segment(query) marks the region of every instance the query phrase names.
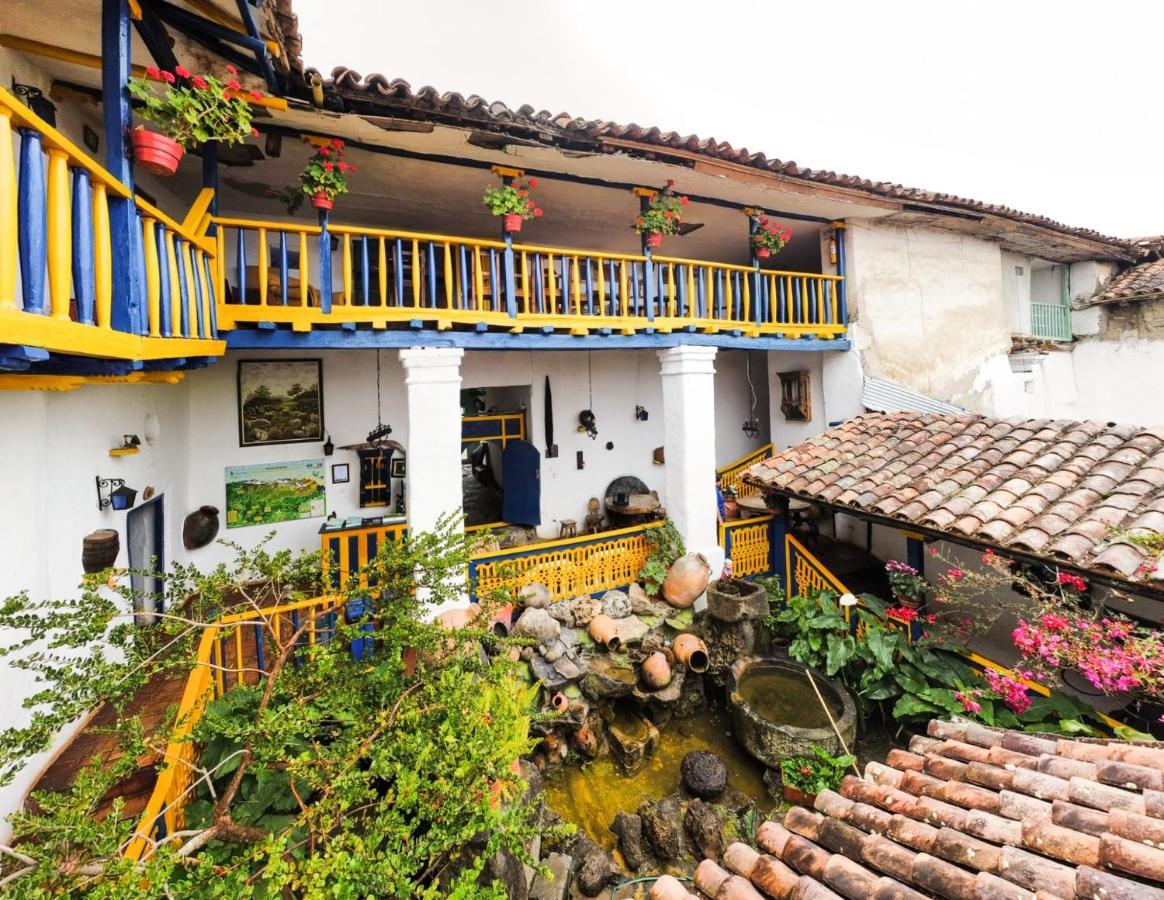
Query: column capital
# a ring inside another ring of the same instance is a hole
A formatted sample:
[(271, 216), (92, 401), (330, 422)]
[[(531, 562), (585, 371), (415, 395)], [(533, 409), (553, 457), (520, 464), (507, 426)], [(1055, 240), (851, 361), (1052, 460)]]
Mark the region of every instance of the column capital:
[(661, 364), (661, 372), (662, 376), (677, 375), (715, 375), (714, 361), (717, 354), (717, 348), (713, 346), (695, 345), (681, 345), (675, 347), (659, 350), (657, 354)]
[(460, 382), (460, 366), (464, 353), (463, 348), (443, 347), (412, 347), (399, 350), (399, 358), (406, 372), (405, 385), (428, 383), (437, 384), (441, 383)]

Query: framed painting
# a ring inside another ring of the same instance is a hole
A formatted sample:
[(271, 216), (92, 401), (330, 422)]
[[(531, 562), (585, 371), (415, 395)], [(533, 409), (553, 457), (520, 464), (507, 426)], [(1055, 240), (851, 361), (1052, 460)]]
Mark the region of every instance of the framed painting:
[(240, 360), (238, 364), (238, 410), (240, 447), (305, 442), (322, 442), (324, 438), (324, 417), (322, 383), (322, 359)]
[(227, 467), (225, 471), (226, 491), (226, 528), (236, 528), (324, 516), (326, 512), (326, 496), (324, 478), (324, 463), (322, 459), (257, 464)]

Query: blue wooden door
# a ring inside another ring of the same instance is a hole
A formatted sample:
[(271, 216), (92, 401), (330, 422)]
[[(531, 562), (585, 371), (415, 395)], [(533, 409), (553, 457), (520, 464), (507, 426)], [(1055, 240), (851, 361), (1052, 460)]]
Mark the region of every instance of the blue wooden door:
[(509, 440), (502, 456), (503, 495), (502, 506), (502, 517), (505, 522), (526, 525), (537, 525), (541, 523), (540, 508), (540, 454), (533, 444), (523, 440)]

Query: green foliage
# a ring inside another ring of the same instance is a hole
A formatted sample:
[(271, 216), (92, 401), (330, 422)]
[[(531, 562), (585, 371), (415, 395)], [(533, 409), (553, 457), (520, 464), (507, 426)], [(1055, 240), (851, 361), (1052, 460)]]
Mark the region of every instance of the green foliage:
[[(152, 629), (131, 625), (132, 594), (120, 586), (112, 593), (94, 579), (78, 601), (33, 604), (26, 595), (8, 600), (0, 612), (0, 626), (31, 632), (7, 658), (37, 673), (44, 687), (30, 705), (35, 724), (0, 734), (0, 761), (9, 780), (30, 754), (46, 747), (60, 726), (105, 700), (114, 708), (121, 755), (110, 761), (95, 760), (68, 792), (36, 794), (35, 809), (13, 819), (20, 852), (35, 864), (6, 887), (7, 896), (345, 898), (502, 898), (500, 887), (478, 885), (485, 861), (502, 848), (528, 862), (522, 845), (541, 830), (511, 764), (530, 748), (529, 730), (534, 694), (505, 656), (510, 643), (489, 631), (492, 606), (508, 597), (486, 601), (479, 629), (450, 633), (426, 622), (421, 597), (439, 605), (462, 597), (470, 541), (446, 521), (431, 532), (384, 544), (365, 574), (379, 587), (363, 620), (347, 623), (343, 609), (360, 593), (359, 580), (336, 603), (334, 637), (309, 643), (303, 634), (265, 628), (267, 678), (235, 686), (209, 704), (193, 735), (200, 752), (183, 831), (170, 837), (140, 864), (122, 858), (137, 822), (118, 805), (103, 819), (94, 815), (107, 788), (136, 769), (136, 760), (163, 747), (174, 734), (173, 717), (148, 737), (127, 702), (155, 677), (187, 675), (205, 624), (225, 614), (322, 594), (317, 556), (238, 550), (238, 562), (205, 575), (180, 567), (167, 577), (168, 614)], [(374, 651), (357, 661), (349, 648), (374, 621)]]
[(653, 597), (659, 593), (669, 568), (674, 561), (686, 553), (685, 545), (681, 534), (671, 519), (667, 518), (663, 525), (645, 530), (644, 535), (649, 547), (648, 556), (638, 576), (648, 594)]
[(924, 720), (937, 716), (960, 715), (997, 727), (1081, 734), (1100, 734), (1098, 714), (1074, 698), (1060, 693), (1034, 698), (1029, 708), (1019, 713), (1007, 707), (1002, 697), (984, 684), (979, 673), (963, 661), (952, 646), (939, 646), (924, 640), (910, 645), (904, 625), (887, 617), (885, 604), (871, 595), (861, 595), (861, 605), (850, 610), (857, 624), (855, 635), (831, 591), (819, 591), (792, 597), (765, 621), (771, 631), (789, 639), (789, 656), (840, 680), (854, 693), (864, 716), (880, 714), (889, 722)]
[(494, 216), (517, 215), (526, 220), (542, 216), (542, 211), (530, 197), (530, 189), (536, 186), (536, 179), (531, 179), (525, 184), (515, 182), (499, 186), (492, 186), (486, 189), (483, 196), (484, 204)]
[(662, 190), (655, 193), (647, 206), (635, 220), (635, 230), (639, 233), (654, 233), (671, 236), (677, 232), (682, 218), (683, 207), (687, 205), (688, 198), (675, 193), (672, 180), (668, 180), (667, 184)]
[(233, 76), (221, 80), (212, 75), (191, 77), (180, 65), (175, 74), (151, 68), (146, 75), (129, 81), (128, 88), (132, 96), (140, 102), (137, 112), (141, 118), (157, 125), (165, 134), (189, 151), (207, 141), (217, 141), (228, 144), (240, 143), (253, 135), (251, 104)]
[(795, 756), (782, 760), (780, 769), (783, 784), (796, 788), (808, 794), (817, 794), (824, 790), (834, 790), (838, 789), (849, 768), (856, 764), (856, 757), (852, 755), (833, 756), (822, 748), (814, 745), (811, 749), (814, 755)]
[(300, 174), (301, 194), (307, 197), (313, 197), (317, 194), (324, 194), (330, 201), (349, 191), (346, 173), (356, 171), (356, 166), (343, 161), (344, 142), (336, 137), (326, 144), (318, 146)]

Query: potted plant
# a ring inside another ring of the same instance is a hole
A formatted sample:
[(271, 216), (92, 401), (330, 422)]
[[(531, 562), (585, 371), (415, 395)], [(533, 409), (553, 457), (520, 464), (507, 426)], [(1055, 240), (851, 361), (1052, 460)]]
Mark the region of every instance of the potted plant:
[(792, 756), (781, 761), (782, 790), (784, 799), (791, 803), (812, 808), (818, 794), (824, 790), (837, 790), (845, 776), (848, 769), (856, 763), (856, 758), (851, 755), (833, 756), (815, 744), (811, 749), (814, 755)]
[(536, 178), (530, 178), (524, 185), (516, 181), (498, 186), (493, 186), (485, 189), (483, 201), (493, 215), (502, 217), (504, 231), (508, 233), (516, 233), (520, 231), (524, 220), (542, 216), (543, 212), (530, 197), (530, 190), (537, 186)]
[(782, 250), (791, 237), (791, 231), (786, 227), (769, 221), (768, 217), (763, 216), (758, 219), (758, 226), (751, 236), (752, 247), (758, 259), (766, 259)]
[(237, 70), (228, 64), (228, 78), (194, 75), (180, 65), (172, 72), (149, 67), (143, 77), (129, 80), (128, 90), (141, 104), (137, 111), (141, 118), (158, 126), (162, 134), (139, 127), (133, 130), (131, 137), (135, 161), (149, 172), (159, 175), (173, 175), (185, 151), (209, 141), (236, 144), (258, 133), (252, 126), (251, 101), (263, 97), (258, 91), (244, 92), (236, 76)]
[(647, 206), (635, 220), (635, 229), (638, 234), (645, 234), (646, 247), (655, 248), (660, 246), (665, 235), (674, 235), (678, 230), (682, 216), (682, 208), (688, 204), (688, 197), (676, 194), (674, 190), (674, 179), (668, 179), (665, 187), (654, 195)]
[[(356, 171), (356, 166), (343, 160), (344, 142), (338, 138), (333, 138), (327, 143), (317, 146), (315, 152), (308, 161), (300, 175), (301, 193), (310, 198), (313, 206), (318, 209), (328, 211), (333, 208), (335, 198), (348, 192), (347, 173)], [(297, 195), (296, 200), (302, 200)]]
[(733, 518), (737, 516), (739, 511), (736, 491), (733, 487), (729, 486), (723, 489), (724, 501), (724, 512), (725, 518)]
[(924, 601), (926, 592), (926, 583), (915, 568), (899, 561), (891, 560), (884, 565), (893, 595), (902, 606), (911, 609), (919, 609)]

